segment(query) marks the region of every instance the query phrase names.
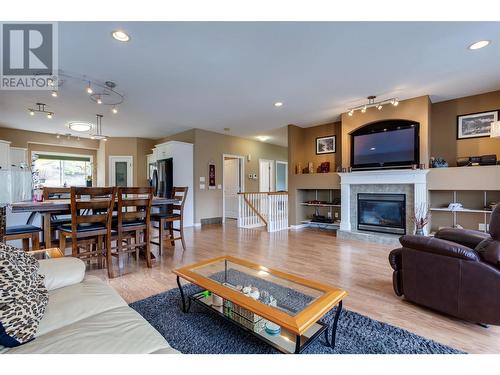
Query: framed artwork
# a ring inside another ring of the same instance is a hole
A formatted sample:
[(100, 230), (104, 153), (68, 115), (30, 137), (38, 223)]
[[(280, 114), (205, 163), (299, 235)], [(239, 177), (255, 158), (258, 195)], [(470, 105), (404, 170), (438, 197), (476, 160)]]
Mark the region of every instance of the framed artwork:
[(335, 153), (336, 151), (336, 138), (335, 134), (330, 136), (320, 137), (316, 138), (316, 153), (317, 155), (322, 154), (328, 154)]
[(209, 183), (208, 185), (209, 189), (215, 189), (216, 183), (215, 167), (215, 163), (212, 162), (208, 164), (208, 177)]
[(490, 112), (485, 112), (462, 115), (457, 116), (457, 139), (463, 139), (485, 137), (489, 137), (491, 130), (491, 123), (497, 121), (498, 121), (498, 111), (488, 111)]

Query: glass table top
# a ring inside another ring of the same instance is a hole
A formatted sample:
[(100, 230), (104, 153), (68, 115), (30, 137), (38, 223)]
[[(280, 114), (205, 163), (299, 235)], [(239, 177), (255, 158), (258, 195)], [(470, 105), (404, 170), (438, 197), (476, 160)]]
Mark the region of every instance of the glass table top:
[(223, 259), (219, 259), (215, 261), (198, 267), (190, 269), (193, 273), (216, 282), (221, 285), (237, 291), (258, 302), (280, 310), (291, 316), (295, 316), (320, 297), (324, 295), (326, 291), (312, 286), (297, 277), (276, 271), (270, 270), (264, 267), (260, 267), (237, 260)]

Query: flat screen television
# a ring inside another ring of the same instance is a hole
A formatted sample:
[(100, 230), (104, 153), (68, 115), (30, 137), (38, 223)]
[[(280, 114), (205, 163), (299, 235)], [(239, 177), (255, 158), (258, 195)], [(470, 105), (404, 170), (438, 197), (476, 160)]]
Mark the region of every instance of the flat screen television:
[(419, 123), (403, 120), (388, 120), (370, 124), (357, 130), (351, 134), (351, 165), (354, 170), (360, 169), (410, 168), (413, 164), (419, 164)]

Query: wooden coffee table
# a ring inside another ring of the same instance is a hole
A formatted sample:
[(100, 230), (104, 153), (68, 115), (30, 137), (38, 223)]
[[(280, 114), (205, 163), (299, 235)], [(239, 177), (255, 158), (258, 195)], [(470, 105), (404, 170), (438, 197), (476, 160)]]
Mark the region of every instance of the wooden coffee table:
[(27, 251), (27, 253), (33, 256), (37, 259), (44, 259), (55, 258), (64, 257), (64, 255), (62, 251), (58, 248), (50, 248), (46, 249), (34, 250)]
[[(324, 332), (328, 346), (334, 348), (338, 321), (342, 310), (342, 301), (347, 295), (346, 291), (270, 268), (231, 256), (222, 256), (193, 264), (174, 270), (181, 295), (183, 312), (188, 313), (192, 302), (204, 307), (228, 320), (284, 353), (300, 353)], [(181, 278), (204, 289), (188, 296), (184, 293), (180, 280)], [(320, 319), (336, 306), (337, 308), (331, 327)], [(275, 332), (276, 325), (280, 326), (279, 333)]]

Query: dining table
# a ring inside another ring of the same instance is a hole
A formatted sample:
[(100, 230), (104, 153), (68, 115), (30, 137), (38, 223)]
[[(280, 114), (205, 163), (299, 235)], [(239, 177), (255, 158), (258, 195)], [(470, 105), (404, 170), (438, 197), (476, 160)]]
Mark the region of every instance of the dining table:
[[(71, 199), (50, 199), (52, 200), (40, 201), (22, 201), (9, 204), (12, 213), (31, 213), (27, 220), (26, 224), (32, 224), (37, 215), (41, 215), (42, 220), (41, 220), (45, 245), (46, 246), (51, 247), (52, 241), (51, 220), (52, 216), (59, 213), (61, 215), (64, 213), (68, 214), (71, 209)], [(160, 197), (153, 197), (152, 203), (152, 207), (163, 207), (175, 204), (180, 204), (180, 201), (175, 199)], [(81, 198), (85, 200), (92, 200), (90, 199)], [(135, 199), (131, 197), (130, 199)]]

